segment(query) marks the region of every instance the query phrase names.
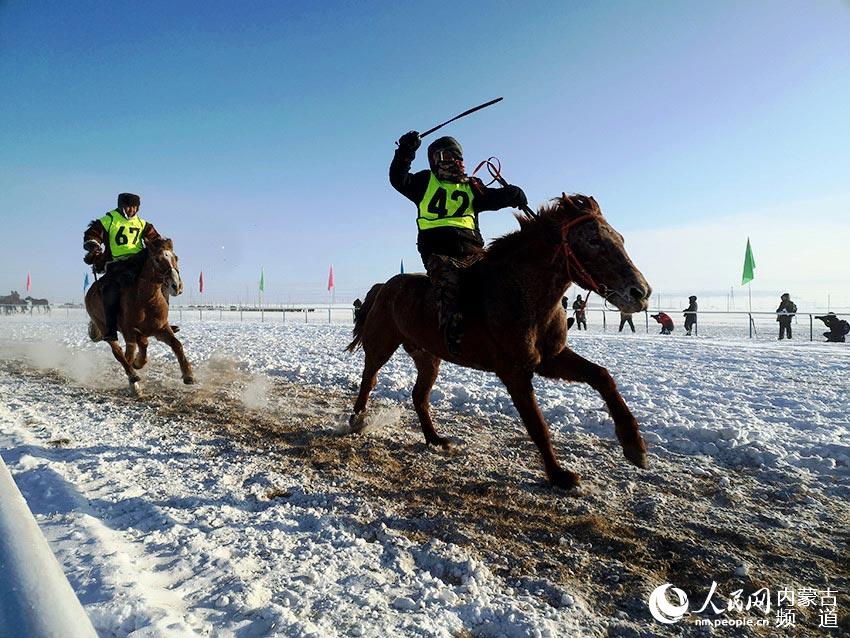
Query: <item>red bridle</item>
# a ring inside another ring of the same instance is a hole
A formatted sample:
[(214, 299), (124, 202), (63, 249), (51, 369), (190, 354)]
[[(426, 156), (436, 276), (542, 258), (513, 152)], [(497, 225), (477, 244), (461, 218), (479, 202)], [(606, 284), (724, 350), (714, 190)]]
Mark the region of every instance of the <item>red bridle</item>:
[[(571, 264), (573, 269), (585, 283), (591, 286), (590, 290), (601, 295), (599, 291), (599, 286), (592, 277), (582, 265), (575, 253), (571, 248), (568, 240), (568, 236), (570, 229), (582, 222), (594, 219), (599, 216), (594, 213), (586, 213), (564, 223), (561, 226), (561, 242), (560, 246), (566, 259), (567, 276), (575, 282), (575, 279), (570, 271)], [(553, 257), (553, 262), (557, 257), (560, 251), (556, 251)]]

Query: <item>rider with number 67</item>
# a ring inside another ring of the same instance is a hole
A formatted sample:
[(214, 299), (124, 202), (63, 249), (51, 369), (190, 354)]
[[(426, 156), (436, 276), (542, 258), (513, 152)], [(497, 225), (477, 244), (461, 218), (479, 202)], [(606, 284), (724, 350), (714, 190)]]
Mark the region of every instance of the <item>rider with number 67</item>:
[(455, 356), (460, 355), (460, 344), (463, 332), (459, 285), (461, 270), (482, 258), (484, 244), (479, 227), (478, 216), (480, 212), (512, 207), (521, 208), (528, 204), (523, 190), (513, 185), (502, 188), (487, 188), (479, 179), (466, 175), (461, 145), (453, 137), (441, 137), (428, 146), (427, 152), (430, 169), (411, 174), (410, 169), (421, 140), (418, 132), (411, 131), (401, 136), (389, 172), (390, 182), (395, 189), (417, 205), (418, 249), (436, 294), (440, 330), (450, 353)]
[(101, 279), (101, 293), (103, 302), (106, 330), (103, 341), (117, 341), (118, 316), (122, 289), (135, 281), (144, 263), (145, 256), (141, 253), (146, 243), (161, 237), (153, 225), (140, 218), (137, 213), (140, 207), (140, 196), (129, 193), (120, 193), (117, 200), (117, 207), (99, 219), (91, 221), (84, 233), (84, 242), (83, 247), (87, 252), (84, 258), (85, 263), (91, 265), (95, 273), (106, 273)]

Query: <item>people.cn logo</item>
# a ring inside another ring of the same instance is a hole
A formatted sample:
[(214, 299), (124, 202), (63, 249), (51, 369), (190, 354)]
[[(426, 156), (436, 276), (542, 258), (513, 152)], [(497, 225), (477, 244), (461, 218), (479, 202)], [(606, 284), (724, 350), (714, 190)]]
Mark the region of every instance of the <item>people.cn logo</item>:
[[(674, 624), (684, 616), (688, 610), (688, 598), (685, 592), (679, 588), (673, 587), (669, 582), (656, 588), (651, 594), (648, 603), (649, 609), (653, 617), (659, 622), (666, 624)], [(669, 588), (678, 598), (678, 604), (671, 603), (667, 598), (666, 593)]]

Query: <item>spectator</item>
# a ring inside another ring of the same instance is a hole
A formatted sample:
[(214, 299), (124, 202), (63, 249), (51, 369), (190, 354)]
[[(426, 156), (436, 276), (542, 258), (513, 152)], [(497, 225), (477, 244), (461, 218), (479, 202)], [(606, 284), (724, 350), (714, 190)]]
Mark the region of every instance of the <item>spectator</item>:
[(686, 336), (691, 336), (692, 330), (697, 325), (697, 317), (696, 313), (698, 308), (697, 301), (697, 296), (693, 295), (689, 297), (689, 306), (683, 310), (683, 315), (685, 318), (684, 326), (686, 331)]
[(584, 325), (584, 330), (587, 330), (586, 317), (586, 310), (587, 300), (582, 301), (582, 295), (578, 295), (572, 306), (574, 311), (575, 321), (580, 331)]
[(672, 318), (667, 314), (663, 312), (658, 313), (650, 316), (654, 319), (661, 325), (661, 330), (660, 334), (664, 334), (668, 335), (672, 333), (674, 329), (674, 324)]
[(787, 335), (789, 341), (792, 337), (791, 322), (797, 311), (797, 307), (795, 303), (791, 301), (789, 293), (785, 293), (781, 295), (781, 300), (779, 306), (776, 311), (777, 315), (776, 319), (779, 323), (779, 335), (778, 339), (781, 340)]
[(569, 310), (569, 305), (568, 298), (565, 294), (562, 298), (561, 303), (564, 310), (564, 312), (568, 314)]
[(628, 323), (633, 333), (635, 332), (635, 329), (632, 316), (632, 313), (621, 311), (620, 316), (619, 332), (622, 332), (625, 324)]
[(362, 301), (358, 298), (356, 299), (355, 299), (353, 303), (354, 317), (355, 322), (356, 322), (359, 314), (362, 307)]
[(824, 332), (823, 334), (828, 342), (845, 342), (845, 337), (850, 331), (850, 324), (845, 320), (840, 319), (834, 312), (830, 312), (826, 315), (814, 317), (820, 320), (829, 328), (829, 332)]

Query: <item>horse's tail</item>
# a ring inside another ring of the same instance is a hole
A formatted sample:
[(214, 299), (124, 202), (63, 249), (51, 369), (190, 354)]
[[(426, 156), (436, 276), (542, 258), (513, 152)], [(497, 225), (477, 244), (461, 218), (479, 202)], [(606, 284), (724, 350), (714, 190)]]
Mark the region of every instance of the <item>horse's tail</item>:
[(88, 336), (92, 341), (97, 342), (101, 340), (102, 336), (94, 321), (90, 320), (88, 327)]
[(368, 314), (380, 290), (384, 284), (379, 282), (369, 290), (361, 307), (356, 311), (353, 332), (354, 338), (346, 348), (347, 352), (352, 352), (361, 345), (362, 341), (363, 331)]

